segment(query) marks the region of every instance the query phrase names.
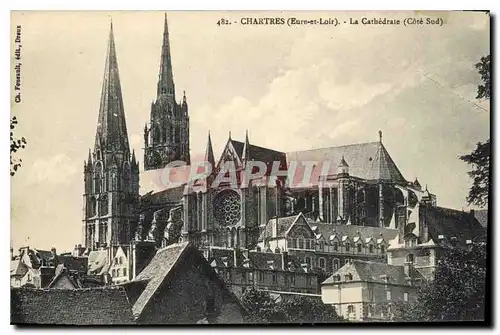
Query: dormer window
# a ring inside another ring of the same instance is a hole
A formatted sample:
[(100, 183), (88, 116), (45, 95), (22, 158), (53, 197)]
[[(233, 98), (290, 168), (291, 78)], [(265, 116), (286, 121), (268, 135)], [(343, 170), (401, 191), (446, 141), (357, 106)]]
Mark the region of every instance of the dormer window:
[(373, 250), (373, 245), (369, 245), (369, 253), (373, 253), (374, 249)]
[(333, 261), (333, 270), (338, 270), (340, 266), (340, 262), (338, 258), (337, 260), (336, 257)]
[(344, 276), (345, 277), (345, 281), (352, 281), (353, 279), (353, 277), (351, 273), (349, 273)]
[(362, 252), (362, 245), (361, 244), (357, 244), (357, 252), (360, 253)]
[(351, 244), (347, 243), (345, 245), (345, 251), (348, 252), (350, 251), (350, 245)]
[(381, 254), (385, 254), (385, 247), (386, 246), (382, 245), (380, 247)]
[(334, 242), (333, 245), (333, 249), (334, 251), (338, 251), (338, 242)]
[(405, 261), (407, 262), (405, 263), (412, 263), (410, 264), (414, 263), (414, 255), (412, 254), (407, 254), (406, 257)]

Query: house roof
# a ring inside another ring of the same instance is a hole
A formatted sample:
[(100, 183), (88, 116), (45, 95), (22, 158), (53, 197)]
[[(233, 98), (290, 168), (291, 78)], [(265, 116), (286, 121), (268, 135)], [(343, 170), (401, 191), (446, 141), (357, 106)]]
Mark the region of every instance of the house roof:
[[(343, 158), (349, 167), (349, 175), (368, 180), (381, 180), (392, 181), (407, 184), (405, 179), (381, 142), (367, 142), (369, 143), (354, 144), (302, 151), (290, 152), (286, 154), (288, 163), (294, 161), (298, 163), (303, 162), (316, 162), (313, 169), (312, 176), (318, 177), (322, 174), (323, 164), (328, 161), (329, 167), (327, 175), (333, 175), (337, 173), (336, 168)], [(315, 186), (318, 182), (317, 178), (312, 177), (310, 182)]]
[(134, 324), (132, 310), (124, 289), (120, 287), (107, 287), (98, 288), (63, 290), (17, 288), (11, 288), (11, 324), (38, 324), (61, 325), (119, 325)]
[(87, 268), (88, 258), (86, 257), (75, 257), (71, 255), (67, 255), (62, 256), (58, 256), (59, 260), (68, 270), (72, 270), (80, 272), (87, 272)]
[[(387, 283), (399, 285), (407, 285), (406, 276), (403, 266), (390, 265), (386, 263), (368, 261), (358, 260), (354, 260), (349, 264), (345, 265), (331, 276), (325, 280), (322, 284), (331, 284), (338, 283), (334, 277), (339, 275), (341, 279), (340, 282), (344, 282), (344, 275), (349, 274), (353, 276), (352, 281), (374, 282), (386, 284), (385, 277), (388, 276)], [(418, 271), (414, 270), (411, 277), (422, 277)]]
[(487, 209), (485, 210), (476, 210), (474, 211), (474, 215), (478, 222), (485, 228), (487, 228), (489, 219), (488, 216), (488, 211)]
[(106, 250), (96, 250), (90, 252), (88, 258), (88, 268), (90, 273), (97, 274), (101, 274), (106, 273), (109, 267), (108, 259)]
[(487, 231), (478, 221), (473, 214), (466, 212), (442, 207), (424, 206), (420, 208), (425, 214), (426, 223), (429, 228), (429, 236), (437, 242), (439, 239), (439, 235), (443, 235), (447, 238), (456, 237), (459, 241), (464, 242), (468, 239), (474, 239)]
[(59, 264), (56, 268), (55, 272), (55, 276), (53, 278), (47, 286), (47, 288), (52, 288), (57, 282), (59, 280), (64, 276), (66, 276), (69, 281), (70, 281), (74, 288), (79, 288), (81, 287), (77, 281), (75, 281), (63, 264)]
[(17, 260), (11, 260), (10, 267), (10, 275), (13, 276), (23, 276), (27, 273), (28, 269), (28, 267), (19, 259), (15, 259)]
[(171, 272), (181, 257), (181, 256), (187, 248), (189, 244), (188, 242), (185, 243), (173, 244), (162, 249), (158, 250), (156, 254), (148, 265), (144, 269), (134, 280), (133, 282), (142, 281), (147, 281), (147, 284), (144, 290), (132, 307), (133, 315), (137, 318), (146, 306), (165, 279)]
[(267, 222), (265, 230), (261, 234), (258, 240), (263, 241), (265, 237), (272, 237), (273, 233), (273, 226), (277, 220), (277, 237), (284, 237), (289, 228), (291, 227), (300, 214), (289, 216), (272, 219)]
[(368, 239), (372, 238), (376, 241), (382, 237), (387, 242), (395, 238), (398, 234), (398, 230), (389, 228), (381, 227), (358, 226), (354, 225), (340, 225), (320, 223), (310, 224), (313, 231), (318, 234), (322, 234), (325, 240), (329, 241), (333, 236), (337, 235), (340, 240), (347, 238), (352, 241), (359, 236), (365, 243)]
[(170, 245), (159, 250), (151, 261), (141, 273), (132, 281), (123, 285), (130, 287), (134, 285), (139, 288), (145, 287), (141, 294), (139, 295), (132, 308), (133, 315), (138, 318), (160, 286), (168, 277), (174, 273), (176, 266), (180, 264), (189, 251), (196, 252), (200, 261), (206, 267), (199, 267), (207, 269), (211, 272), (211, 278), (217, 281), (222, 288), (224, 298), (237, 303), (243, 313), (247, 314), (247, 311), (236, 296), (226, 287), (223, 281), (219, 278), (205, 259), (198, 250), (189, 242)]

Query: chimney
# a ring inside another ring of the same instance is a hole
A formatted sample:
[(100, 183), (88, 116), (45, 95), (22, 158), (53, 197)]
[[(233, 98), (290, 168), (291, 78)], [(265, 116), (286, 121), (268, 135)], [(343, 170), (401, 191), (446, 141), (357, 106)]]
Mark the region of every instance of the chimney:
[(413, 279), (412, 275), (413, 271), (413, 263), (405, 261), (404, 266), (404, 273), (408, 284), (413, 285)]
[(281, 255), (282, 257), (282, 270), (288, 270), (287, 265), (289, 264), (288, 259), (288, 253), (285, 251), (283, 251)]

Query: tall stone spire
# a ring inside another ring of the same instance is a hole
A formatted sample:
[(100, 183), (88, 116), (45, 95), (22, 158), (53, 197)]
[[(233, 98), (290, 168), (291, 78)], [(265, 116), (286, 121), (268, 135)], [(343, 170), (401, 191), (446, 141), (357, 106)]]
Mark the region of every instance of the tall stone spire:
[(139, 170), (134, 153), (131, 158), (118, 68), (113, 31), (113, 26), (111, 22), (105, 65), (104, 76), (102, 85), (97, 128), (95, 139), (94, 152), (88, 156), (88, 166), (84, 173), (83, 218), (83, 242), (86, 247), (95, 250), (99, 248), (128, 244), (132, 233), (131, 229), (136, 226), (138, 218), (135, 212), (139, 199)]
[(99, 148), (106, 151), (113, 150), (124, 152), (129, 150), (129, 146), (123, 102), (115, 46), (113, 31), (113, 25), (111, 21), (110, 29), (102, 88), (95, 145), (97, 150)]
[(157, 100), (160, 96), (165, 95), (171, 96), (173, 101), (175, 101), (175, 87), (173, 79), (173, 74), (171, 62), (169, 35), (168, 29), (167, 14), (165, 12), (165, 15), (163, 41), (160, 64), (158, 84), (157, 87)]

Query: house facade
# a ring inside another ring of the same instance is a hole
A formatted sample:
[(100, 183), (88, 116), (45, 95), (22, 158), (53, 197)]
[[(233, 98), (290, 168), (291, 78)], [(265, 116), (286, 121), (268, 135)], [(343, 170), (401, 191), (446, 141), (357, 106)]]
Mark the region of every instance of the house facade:
[(321, 288), (322, 301), (335, 307), (338, 314), (349, 320), (356, 321), (380, 321), (392, 319), (394, 304), (400, 301), (408, 302), (415, 299), (417, 286), (421, 284), (423, 279), (421, 275), (409, 266), (397, 266), (367, 261), (356, 260), (351, 263), (345, 265), (322, 283)]

